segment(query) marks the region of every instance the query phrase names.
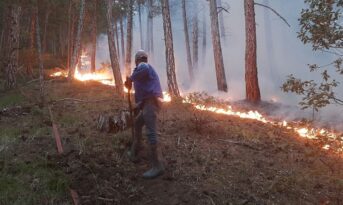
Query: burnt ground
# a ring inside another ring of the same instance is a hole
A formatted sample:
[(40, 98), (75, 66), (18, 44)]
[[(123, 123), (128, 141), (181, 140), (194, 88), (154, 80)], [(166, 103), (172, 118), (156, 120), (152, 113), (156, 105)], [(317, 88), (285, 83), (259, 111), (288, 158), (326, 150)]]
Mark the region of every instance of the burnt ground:
[(52, 132), (50, 115), (47, 108), (40, 109), (36, 104), (39, 89), (37, 84), (32, 83), (13, 91), (0, 94), (0, 110), (6, 107), (12, 109), (0, 115), (0, 204), (73, 204), (69, 188), (76, 190), (81, 204), (89, 205), (100, 204), (242, 204), (343, 204), (343, 157), (323, 149), (314, 141), (301, 138), (291, 131), (282, 128), (259, 122), (195, 110), (190, 105), (174, 102), (166, 104), (159, 117), (162, 149), (167, 167), (166, 174), (154, 180), (143, 180), (140, 175), (149, 167), (145, 150), (140, 163), (132, 164), (125, 155), (130, 139), (130, 130), (117, 133), (101, 133), (96, 128), (98, 115), (105, 113), (114, 113), (127, 108), (127, 102), (114, 94), (113, 88), (95, 83), (85, 83), (75, 82), (70, 84), (61, 80), (53, 80), (46, 83), (47, 102), (51, 107), (54, 119), (58, 126), (65, 154), (58, 155)]

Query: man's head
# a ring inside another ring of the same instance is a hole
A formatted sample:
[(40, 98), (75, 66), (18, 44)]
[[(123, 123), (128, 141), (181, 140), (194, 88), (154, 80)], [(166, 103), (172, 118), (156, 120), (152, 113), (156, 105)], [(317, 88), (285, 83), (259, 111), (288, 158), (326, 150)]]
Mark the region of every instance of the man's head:
[(135, 55), (135, 63), (137, 67), (139, 64), (143, 62), (147, 63), (148, 61), (148, 54), (143, 50), (138, 50)]

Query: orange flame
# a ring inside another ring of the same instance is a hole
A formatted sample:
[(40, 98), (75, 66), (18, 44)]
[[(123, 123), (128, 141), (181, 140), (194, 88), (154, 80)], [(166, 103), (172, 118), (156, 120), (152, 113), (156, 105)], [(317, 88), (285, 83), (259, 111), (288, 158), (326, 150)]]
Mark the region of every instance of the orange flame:
[[(227, 115), (234, 116), (245, 119), (250, 119), (258, 121), (263, 123), (275, 125), (282, 127), (288, 130), (292, 130), (298, 134), (301, 137), (313, 140), (314, 139), (318, 139), (318, 136), (323, 135), (327, 136), (332, 139), (338, 139), (338, 134), (325, 129), (321, 129), (313, 128), (302, 127), (293, 122), (290, 123), (284, 120), (280, 122), (267, 119), (267, 118), (257, 111), (253, 111), (243, 112), (235, 111), (230, 105), (225, 109), (212, 106), (207, 106), (200, 104), (196, 104), (192, 102), (186, 97), (183, 101), (183, 103), (193, 104), (194, 108), (199, 110), (206, 111)], [(77, 65), (75, 69), (74, 78), (80, 81), (91, 81), (89, 80), (97, 81), (103, 84), (111, 86), (115, 86), (112, 74), (109, 72), (100, 72), (98, 71), (94, 73), (84, 73), (80, 72), (78, 68), (84, 66), (91, 65), (87, 55), (84, 52), (81, 56), (81, 66)], [(59, 71), (49, 75), (52, 77), (57, 77), (62, 76), (67, 77), (68, 73), (64, 71)], [(163, 92), (163, 102), (171, 102), (171, 95), (167, 92)], [(328, 150), (330, 149), (330, 145), (327, 144), (323, 146), (323, 149)], [(342, 146), (337, 152), (343, 152), (343, 143)], [(124, 88), (124, 92), (128, 93), (128, 89)], [(277, 101), (276, 97), (273, 101)]]

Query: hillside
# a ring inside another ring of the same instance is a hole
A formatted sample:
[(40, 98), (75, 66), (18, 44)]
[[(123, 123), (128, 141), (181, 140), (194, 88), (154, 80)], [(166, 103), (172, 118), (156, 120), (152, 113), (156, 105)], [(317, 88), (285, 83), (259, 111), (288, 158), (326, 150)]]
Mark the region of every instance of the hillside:
[(343, 157), (322, 149), (316, 142), (299, 137), (292, 131), (260, 122), (196, 110), (191, 105), (174, 102), (167, 102), (159, 118), (162, 148), (167, 166), (166, 174), (156, 180), (142, 180), (141, 175), (147, 168), (146, 152), (144, 152), (140, 163), (132, 164), (125, 155), (130, 139), (130, 130), (113, 134), (100, 132), (96, 129), (98, 116), (103, 113), (116, 113), (127, 108), (127, 102), (114, 95), (113, 88), (96, 83), (75, 82), (71, 84), (55, 79), (47, 84), (48, 103), (51, 107), (54, 119), (61, 137), (64, 151), (62, 155), (57, 154), (55, 140), (52, 133), (52, 123), (48, 108), (40, 109), (36, 104), (36, 97), (39, 91), (38, 84), (33, 82), (14, 91), (2, 93), (0, 97), (1, 110), (0, 117), (0, 204), (73, 204), (69, 189), (76, 190), (81, 204), (343, 204)]

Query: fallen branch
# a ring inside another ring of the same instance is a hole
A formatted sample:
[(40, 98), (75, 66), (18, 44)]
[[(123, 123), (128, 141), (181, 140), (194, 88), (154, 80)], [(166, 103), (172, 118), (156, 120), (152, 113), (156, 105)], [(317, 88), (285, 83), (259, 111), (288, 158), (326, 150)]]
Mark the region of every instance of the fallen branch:
[(219, 139), (219, 141), (221, 141), (237, 145), (243, 146), (254, 150), (261, 151), (261, 149), (255, 147), (249, 144), (237, 141), (227, 140)]

